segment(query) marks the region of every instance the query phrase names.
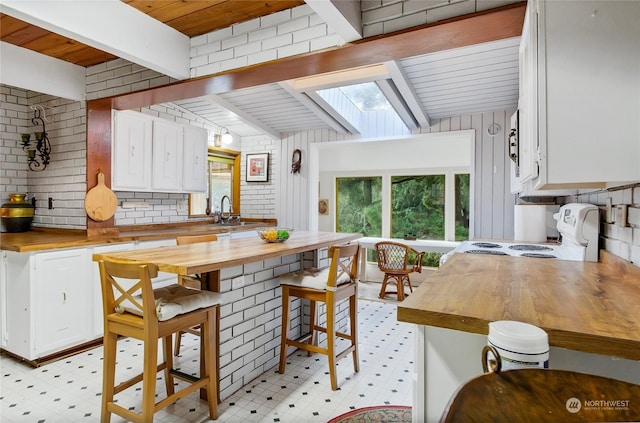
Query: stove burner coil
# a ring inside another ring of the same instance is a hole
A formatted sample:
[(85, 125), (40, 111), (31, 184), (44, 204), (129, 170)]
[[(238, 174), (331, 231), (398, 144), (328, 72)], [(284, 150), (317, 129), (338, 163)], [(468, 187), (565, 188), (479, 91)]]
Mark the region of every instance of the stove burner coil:
[(545, 246), (541, 245), (523, 244), (515, 244), (517, 245), (512, 245), (507, 248), (509, 248), (514, 250), (523, 251), (550, 251), (553, 249), (552, 248)]
[(472, 243), (472, 245), (481, 248), (499, 248), (501, 247), (499, 244), (486, 242), (474, 242), (476, 243)]
[(478, 254), (497, 255), (507, 255), (509, 254), (500, 251), (488, 250), (478, 250), (475, 249), (471, 250), (466, 250), (465, 253)]
[(558, 258), (555, 256), (550, 254), (534, 253), (524, 253), (520, 255), (522, 256), (520, 257), (524, 257), (543, 258)]

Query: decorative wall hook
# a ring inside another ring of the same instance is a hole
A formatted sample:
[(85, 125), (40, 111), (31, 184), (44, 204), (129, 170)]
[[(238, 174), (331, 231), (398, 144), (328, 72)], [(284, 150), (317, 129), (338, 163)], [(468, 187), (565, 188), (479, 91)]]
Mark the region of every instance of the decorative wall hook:
[(295, 149), (293, 152), (292, 159), (291, 172), (292, 174), (299, 173), (301, 169), (301, 164), (302, 158), (300, 149)]
[(31, 134), (21, 134), (22, 144), (22, 148), (27, 154), (29, 169), (33, 171), (41, 171), (46, 168), (50, 161), (51, 146), (46, 131), (45, 121), (47, 121), (45, 114), (44, 107), (40, 105), (34, 105), (30, 108), (34, 110), (34, 116), (32, 119), (32, 124), (37, 125), (42, 124), (42, 130), (34, 133), (36, 143), (35, 147), (31, 144)]

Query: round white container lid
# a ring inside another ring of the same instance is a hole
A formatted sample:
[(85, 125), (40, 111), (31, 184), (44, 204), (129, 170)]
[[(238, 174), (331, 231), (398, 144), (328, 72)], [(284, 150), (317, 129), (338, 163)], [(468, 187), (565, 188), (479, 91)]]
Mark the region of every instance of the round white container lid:
[(503, 349), (516, 352), (531, 353), (535, 354), (548, 352), (549, 348), (547, 332), (538, 327), (527, 323), (516, 321), (505, 321), (497, 321), (489, 323), (489, 332), (488, 337), (491, 343)]

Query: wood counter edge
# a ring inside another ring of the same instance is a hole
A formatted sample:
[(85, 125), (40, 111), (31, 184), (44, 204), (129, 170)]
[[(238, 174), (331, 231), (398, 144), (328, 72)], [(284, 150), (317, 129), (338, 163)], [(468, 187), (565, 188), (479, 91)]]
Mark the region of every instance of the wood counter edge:
[[(261, 222), (253, 221), (243, 225), (218, 226), (213, 224), (206, 224), (198, 225), (190, 224), (183, 227), (172, 226), (168, 227), (148, 228), (129, 231), (120, 226), (118, 234), (98, 234), (90, 235), (87, 231), (78, 229), (67, 229), (35, 227), (29, 232), (11, 234), (3, 232), (0, 246), (0, 250), (24, 253), (69, 248), (89, 247), (95, 245), (124, 243), (128, 242), (154, 240), (174, 238), (179, 235), (195, 235), (209, 233), (216, 234), (240, 231), (246, 231), (265, 226), (275, 226), (271, 221)], [(51, 236), (51, 240), (32, 242), (26, 240), (31, 232), (43, 236)], [(25, 241), (6, 241), (6, 236), (25, 237)], [(60, 241), (60, 237), (69, 237)]]
[[(640, 360), (640, 340), (624, 339), (566, 331), (555, 328), (540, 327), (548, 333), (550, 346), (558, 347), (572, 350), (634, 360)], [(482, 335), (488, 335), (488, 320), (466, 316), (420, 310), (404, 307), (400, 304), (397, 309), (397, 320), (404, 322), (455, 330)]]

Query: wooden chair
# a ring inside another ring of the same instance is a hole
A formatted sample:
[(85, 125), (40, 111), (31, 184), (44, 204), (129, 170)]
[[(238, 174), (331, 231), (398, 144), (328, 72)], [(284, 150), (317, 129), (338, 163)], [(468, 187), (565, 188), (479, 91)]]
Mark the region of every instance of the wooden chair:
[[(467, 422), (490, 422), (494, 423), (533, 422), (537, 423), (552, 422), (579, 422), (640, 421), (640, 386), (626, 382), (599, 376), (569, 371), (545, 369), (518, 369), (487, 373), (473, 379), (462, 386), (451, 399), (440, 421), (442, 423)], [(589, 405), (589, 401), (602, 401), (617, 401), (618, 409), (611, 407)]]
[[(151, 279), (157, 277), (158, 267), (149, 263), (109, 260), (99, 260), (104, 314), (104, 359), (101, 423), (109, 423), (112, 412), (132, 422), (152, 422), (155, 413), (179, 399), (201, 388), (206, 388), (210, 419), (217, 419), (218, 379), (215, 357), (218, 353), (215, 339), (217, 312), (220, 293), (193, 290), (176, 284), (153, 290)], [(201, 324), (203, 332), (201, 355), (200, 378), (173, 370), (173, 358), (171, 349), (172, 333)], [(117, 341), (118, 336), (131, 337), (142, 341), (144, 345), (143, 372), (115, 386)], [(142, 381), (142, 413), (138, 414), (114, 402), (114, 396)], [(164, 370), (167, 397), (155, 403), (157, 371)], [(185, 381), (191, 384), (176, 393), (174, 386), (174, 377)], [(158, 339), (162, 339), (163, 349), (163, 361), (158, 365)]]
[[(280, 374), (284, 374), (286, 363), (288, 346), (292, 346), (308, 351), (308, 357), (313, 352), (328, 355), (329, 372), (332, 390), (337, 390), (336, 362), (350, 353), (352, 354), (355, 373), (359, 371), (357, 328), (357, 277), (359, 245), (354, 244), (329, 247), (330, 267), (321, 271), (314, 269), (309, 269), (280, 276), (280, 282), (282, 289), (282, 326), (279, 369)], [(290, 323), (290, 296), (310, 300), (310, 333), (296, 340), (288, 338)], [(336, 332), (336, 306), (338, 302), (349, 299), (349, 314), (350, 334)], [(317, 324), (317, 302), (324, 302), (326, 306), (326, 327)], [(322, 347), (315, 345), (317, 332), (327, 333), (327, 347)], [(348, 346), (341, 351), (336, 351), (336, 337), (349, 341)]]
[[(208, 290), (208, 283), (207, 276), (203, 274), (198, 274), (194, 275), (178, 275), (178, 284), (195, 289), (204, 289)], [(202, 242), (208, 242), (217, 241), (218, 238), (216, 234), (207, 234), (203, 235), (188, 235), (175, 237), (177, 245), (184, 245)], [(185, 330), (177, 332), (175, 341), (174, 354), (177, 357), (180, 353), (182, 335), (185, 333), (189, 333), (195, 336), (200, 336), (200, 327), (193, 327)]]
[[(408, 285), (410, 292), (413, 292), (409, 274), (415, 272), (421, 273), (422, 267), (422, 258), (426, 252), (419, 252), (404, 244), (388, 241), (382, 241), (375, 244), (378, 268), (384, 273), (384, 276), (380, 293), (379, 298), (384, 299), (386, 295), (396, 293), (398, 301), (403, 301), (405, 297), (404, 288), (404, 284)], [(395, 283), (397, 289), (394, 291), (387, 292), (387, 285), (390, 283)]]

